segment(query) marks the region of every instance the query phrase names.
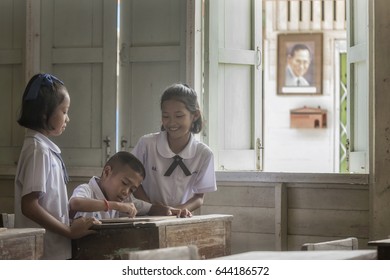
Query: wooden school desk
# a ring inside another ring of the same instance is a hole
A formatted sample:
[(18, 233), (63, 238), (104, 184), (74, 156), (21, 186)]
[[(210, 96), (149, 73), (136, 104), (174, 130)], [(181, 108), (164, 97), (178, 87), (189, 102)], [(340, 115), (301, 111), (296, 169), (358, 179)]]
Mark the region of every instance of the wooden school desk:
[(73, 241), (73, 259), (119, 259), (121, 253), (131, 250), (140, 250), (162, 248), (191, 245), (195, 245), (198, 247), (200, 256), (206, 259), (224, 256), (231, 254), (231, 223), (234, 216), (228, 215), (212, 214), (214, 215), (200, 215), (189, 218), (163, 217), (141, 217), (130, 222), (106, 223), (94, 227), (97, 233)]
[(43, 256), (43, 244), (45, 229), (39, 228), (0, 228), (0, 260), (6, 260), (39, 259)]

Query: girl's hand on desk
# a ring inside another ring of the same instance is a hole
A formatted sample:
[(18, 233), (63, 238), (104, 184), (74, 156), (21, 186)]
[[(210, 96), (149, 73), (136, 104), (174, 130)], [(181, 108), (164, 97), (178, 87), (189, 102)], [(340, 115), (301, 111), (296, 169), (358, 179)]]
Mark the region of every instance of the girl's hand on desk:
[(176, 216), (180, 218), (192, 217), (192, 213), (187, 209), (174, 208), (169, 206), (165, 206), (168, 210), (166, 215), (169, 216)]
[(161, 204), (153, 204), (148, 214), (148, 215), (157, 216), (168, 216), (187, 217), (191, 217), (192, 215), (192, 213), (187, 209), (174, 208), (172, 207)]
[(148, 215), (155, 216), (171, 216), (172, 214), (171, 207), (161, 204), (153, 204), (150, 209), (148, 213)]
[(172, 215), (174, 215), (181, 218), (192, 217), (192, 213), (187, 209), (171, 208)]
[(101, 224), (101, 222), (94, 218), (89, 218), (81, 217), (76, 219), (71, 223), (70, 230), (70, 238), (73, 239), (77, 239), (90, 234), (97, 233), (94, 231), (89, 229), (92, 225), (97, 224)]

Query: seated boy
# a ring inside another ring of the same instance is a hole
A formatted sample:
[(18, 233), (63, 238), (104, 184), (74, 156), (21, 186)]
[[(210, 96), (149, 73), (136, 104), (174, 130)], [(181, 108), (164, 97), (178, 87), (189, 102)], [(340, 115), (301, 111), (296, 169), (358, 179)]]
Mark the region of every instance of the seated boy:
[(86, 217), (94, 217), (98, 219), (117, 218), (124, 215), (130, 217), (134, 217), (138, 212), (134, 203), (138, 203), (137, 208), (142, 209), (142, 201), (136, 200), (133, 203), (130, 196), (141, 184), (145, 176), (145, 170), (143, 165), (135, 156), (128, 152), (122, 151), (113, 155), (107, 162), (104, 167), (100, 178), (95, 176), (90, 179), (89, 183), (80, 185), (74, 190), (69, 202), (70, 218), (74, 219), (81, 216)]

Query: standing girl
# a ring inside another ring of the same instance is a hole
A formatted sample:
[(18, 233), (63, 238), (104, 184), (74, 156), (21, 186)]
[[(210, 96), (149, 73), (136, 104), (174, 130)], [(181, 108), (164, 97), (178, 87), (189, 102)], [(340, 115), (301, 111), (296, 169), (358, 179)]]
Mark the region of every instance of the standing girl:
[(15, 227), (42, 227), (46, 229), (44, 241), (44, 259), (71, 259), (71, 239), (81, 237), (94, 232), (89, 229), (95, 221), (92, 217), (88, 219), (82, 218), (75, 220), (70, 227), (68, 200), (66, 184), (68, 180), (66, 169), (61, 157), (61, 152), (58, 146), (48, 138), (61, 135), (69, 121), (68, 112), (70, 104), (70, 98), (67, 90), (62, 81), (50, 74), (37, 74), (31, 78), (23, 95), (21, 112), (18, 122), (21, 126), (27, 128), (24, 141), (17, 168), (15, 180)]
[(216, 184), (213, 155), (209, 147), (195, 139), (194, 135), (202, 130), (202, 118), (197, 99), (197, 94), (193, 89), (184, 84), (174, 84), (165, 90), (161, 98), (160, 106), (162, 113), (162, 126), (160, 132), (146, 135), (140, 138), (132, 153), (138, 157), (145, 166), (147, 176), (134, 195), (138, 198), (151, 203), (149, 215), (169, 215), (192, 216), (191, 212), (203, 205), (204, 193), (216, 191)]

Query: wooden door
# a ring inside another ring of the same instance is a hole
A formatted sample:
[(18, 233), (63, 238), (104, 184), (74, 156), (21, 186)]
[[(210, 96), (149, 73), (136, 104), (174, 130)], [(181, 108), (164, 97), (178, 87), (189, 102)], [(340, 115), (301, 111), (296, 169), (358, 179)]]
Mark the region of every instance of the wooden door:
[[(40, 57), (38, 69), (43, 72), (50, 72), (63, 80), (70, 94), (71, 104), (69, 113), (70, 117), (70, 122), (65, 132), (59, 138), (54, 139), (61, 149), (67, 166), (102, 166), (108, 157), (115, 152), (116, 134), (116, 85), (117, 39), (117, 1), (107, 0), (42, 0), (40, 5)], [(33, 1), (34, 5), (39, 5), (39, 1)]]
[(24, 130), (17, 124), (17, 120), (24, 88), (24, 75), (23, 54), (25, 39), (25, 11), (25, 1), (19, 0), (6, 0), (0, 2), (0, 94), (1, 98), (0, 107), (1, 114), (0, 123), (1, 130), (0, 137), (0, 165), (16, 166), (24, 136)]
[(119, 70), (119, 95), (118, 99), (119, 109), (118, 115), (119, 119), (118, 132), (120, 149), (132, 149), (142, 135), (160, 130), (161, 122), (160, 97), (165, 88), (176, 82), (182, 82), (187, 83), (186, 78), (186, 1), (178, 0), (130, 0), (121, 2), (120, 15)]

